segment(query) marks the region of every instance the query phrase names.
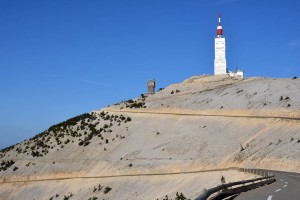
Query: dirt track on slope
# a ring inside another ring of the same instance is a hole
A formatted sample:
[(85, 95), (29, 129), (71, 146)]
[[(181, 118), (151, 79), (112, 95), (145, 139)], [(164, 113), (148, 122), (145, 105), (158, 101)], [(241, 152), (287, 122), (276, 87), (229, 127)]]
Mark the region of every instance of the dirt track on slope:
[(279, 116), (277, 115), (264, 115), (264, 113), (259, 113), (256, 115), (252, 115), (253, 111), (249, 112), (249, 111), (242, 110), (238, 112), (237, 110), (229, 111), (231, 110), (220, 111), (214, 110), (208, 111), (210, 110), (203, 110), (205, 111), (200, 110), (170, 109), (131, 109), (133, 110), (125, 109), (120, 110), (114, 109), (103, 109), (103, 111), (111, 112), (124, 113), (128, 113), (147, 114), (168, 115), (191, 116), (212, 117), (228, 117), (233, 118), (248, 118), (269, 119), (273, 119), (294, 120), (300, 120), (300, 117)]

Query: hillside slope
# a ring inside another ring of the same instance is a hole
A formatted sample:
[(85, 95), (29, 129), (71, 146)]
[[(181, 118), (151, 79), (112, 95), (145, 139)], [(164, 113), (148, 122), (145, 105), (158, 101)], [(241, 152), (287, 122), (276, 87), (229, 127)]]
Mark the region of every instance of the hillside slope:
[(81, 115), (54, 126), (35, 137), (1, 151), (0, 156), (0, 181), (29, 180), (65, 177), (102, 176), (113, 175), (183, 172), (231, 167), (262, 168), (275, 169), (300, 172), (300, 120), (296, 119), (300, 116), (300, 79), (281, 79), (259, 78), (237, 79), (226, 76), (202, 76), (191, 78), (181, 83), (172, 85), (152, 95), (143, 95), (135, 99), (118, 103), (112, 106)]

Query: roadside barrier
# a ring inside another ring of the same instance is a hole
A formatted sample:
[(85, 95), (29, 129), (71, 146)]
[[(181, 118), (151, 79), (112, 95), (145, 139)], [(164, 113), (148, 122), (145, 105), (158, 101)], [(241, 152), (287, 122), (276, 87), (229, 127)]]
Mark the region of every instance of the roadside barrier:
[(235, 168), (231, 168), (242, 172), (251, 173), (256, 175), (263, 176), (264, 177), (249, 180), (243, 181), (234, 182), (220, 185), (216, 187), (206, 190), (198, 197), (194, 200), (219, 200), (234, 196), (240, 193), (270, 184), (276, 181), (274, 175), (266, 170), (255, 169)]

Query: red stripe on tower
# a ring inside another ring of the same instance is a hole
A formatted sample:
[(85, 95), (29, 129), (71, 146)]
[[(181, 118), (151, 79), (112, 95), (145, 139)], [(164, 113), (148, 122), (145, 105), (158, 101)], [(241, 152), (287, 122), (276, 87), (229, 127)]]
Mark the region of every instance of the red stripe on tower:
[(218, 15), (219, 22), (217, 28), (217, 36), (220, 37), (222, 36), (223, 30), (222, 32), (221, 18), (220, 11)]

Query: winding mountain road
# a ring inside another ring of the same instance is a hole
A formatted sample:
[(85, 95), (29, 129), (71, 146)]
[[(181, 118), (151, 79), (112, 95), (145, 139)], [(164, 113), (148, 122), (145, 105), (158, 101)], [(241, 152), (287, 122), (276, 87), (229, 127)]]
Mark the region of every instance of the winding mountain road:
[(277, 116), (267, 115), (249, 115), (251, 114), (245, 115), (225, 114), (207, 113), (200, 111), (202, 110), (196, 111), (191, 112), (183, 111), (182, 112), (166, 111), (155, 110), (139, 109), (134, 109), (130, 110), (126, 109), (124, 110), (110, 109), (104, 109), (103, 111), (115, 113), (135, 114), (146, 114), (165, 115), (190, 116), (209, 117), (218, 117), (237, 118), (247, 118), (266, 119), (274, 119), (291, 120), (295, 120), (300, 121), (300, 117)]
[(243, 193), (242, 193), (233, 200), (300, 200), (300, 175), (299, 173), (295, 173), (276, 171), (268, 171), (274, 174), (277, 181), (274, 183), (260, 188)]

